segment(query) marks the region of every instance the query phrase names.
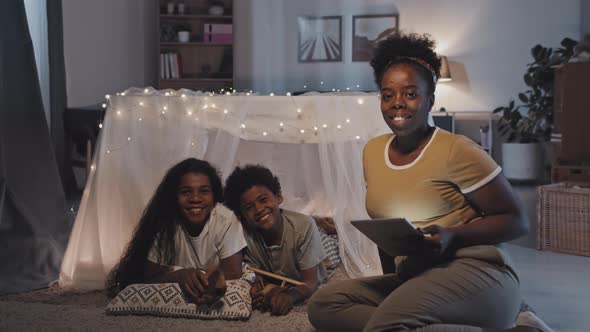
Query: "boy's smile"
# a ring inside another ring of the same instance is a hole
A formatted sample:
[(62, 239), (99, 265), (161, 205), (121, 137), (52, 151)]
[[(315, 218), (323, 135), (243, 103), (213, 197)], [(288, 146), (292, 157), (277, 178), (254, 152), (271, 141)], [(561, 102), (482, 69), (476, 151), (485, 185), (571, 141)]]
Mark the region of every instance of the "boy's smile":
[(284, 201), (281, 193), (275, 194), (266, 187), (259, 185), (255, 185), (243, 193), (240, 197), (240, 205), (241, 213), (246, 222), (255, 228), (267, 231), (276, 230), (277, 226), (279, 226), (281, 217), (279, 205)]

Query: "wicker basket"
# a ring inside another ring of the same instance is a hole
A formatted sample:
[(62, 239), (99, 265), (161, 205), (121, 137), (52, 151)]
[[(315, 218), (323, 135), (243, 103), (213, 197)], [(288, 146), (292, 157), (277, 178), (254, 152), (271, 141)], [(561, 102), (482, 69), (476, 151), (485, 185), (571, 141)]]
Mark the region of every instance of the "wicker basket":
[(563, 183), (558, 183), (539, 187), (538, 215), (537, 242), (537, 248), (541, 250), (547, 250), (571, 254), (590, 256), (590, 189), (569, 184)]

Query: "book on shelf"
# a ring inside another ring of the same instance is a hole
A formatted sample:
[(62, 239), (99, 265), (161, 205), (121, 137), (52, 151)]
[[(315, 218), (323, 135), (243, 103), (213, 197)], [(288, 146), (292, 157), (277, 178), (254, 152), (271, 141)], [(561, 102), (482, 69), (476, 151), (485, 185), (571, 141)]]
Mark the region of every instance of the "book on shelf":
[(204, 25), (204, 43), (212, 43), (231, 44), (233, 39), (233, 24), (222, 24), (208, 23)]
[(160, 54), (160, 75), (161, 79), (180, 79), (182, 76), (182, 68), (181, 59), (179, 54), (175, 52), (166, 52)]

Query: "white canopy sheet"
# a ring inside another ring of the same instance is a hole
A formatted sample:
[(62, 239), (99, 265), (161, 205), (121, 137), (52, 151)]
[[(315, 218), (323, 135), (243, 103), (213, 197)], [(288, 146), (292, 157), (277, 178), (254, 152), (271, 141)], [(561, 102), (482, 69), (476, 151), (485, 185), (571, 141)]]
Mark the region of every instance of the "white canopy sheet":
[(187, 90), (173, 91), (159, 91), (150, 88), (129, 90), (110, 98), (92, 166), (62, 264), (59, 282), (61, 286), (81, 290), (102, 289), (109, 272), (119, 260), (146, 205), (167, 169), (184, 158), (193, 157), (207, 160), (220, 170), (224, 181), (236, 165), (253, 163), (265, 165), (279, 177), (285, 200), (283, 207), (309, 214), (334, 217), (339, 237), (340, 252), (346, 271), (353, 277), (381, 274), (381, 269), (376, 246), (349, 223), (351, 219), (368, 218), (365, 208), (365, 189), (362, 164), (362, 150), (368, 139), (389, 131), (381, 117), (378, 95), (362, 93), (332, 94), (308, 94), (301, 96), (265, 96), (238, 94), (226, 95), (211, 95)]

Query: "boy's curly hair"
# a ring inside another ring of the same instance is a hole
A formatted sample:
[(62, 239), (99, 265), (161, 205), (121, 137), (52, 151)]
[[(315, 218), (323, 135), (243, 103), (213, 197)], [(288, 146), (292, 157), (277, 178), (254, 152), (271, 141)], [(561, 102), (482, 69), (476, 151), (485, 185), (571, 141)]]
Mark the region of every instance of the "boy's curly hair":
[(399, 63), (408, 63), (414, 65), (428, 84), (430, 92), (434, 94), (435, 88), (435, 83), (432, 78), (432, 73), (423, 65), (411, 58), (415, 58), (425, 62), (432, 67), (437, 79), (440, 75), (441, 62), (437, 55), (434, 51), (435, 43), (428, 34), (418, 34), (414, 33), (408, 34), (400, 34), (392, 35), (378, 43), (374, 56), (370, 63), (374, 71), (374, 76), (376, 84), (380, 88), (383, 77), (388, 68)]
[(240, 210), (240, 198), (242, 194), (254, 186), (258, 185), (268, 188), (274, 195), (278, 195), (281, 191), (280, 183), (277, 177), (273, 175), (269, 169), (260, 165), (247, 165), (242, 168), (238, 166), (234, 170), (229, 176), (225, 183), (225, 188), (224, 192), (225, 204), (228, 208), (232, 210), (239, 220), (243, 222)]

